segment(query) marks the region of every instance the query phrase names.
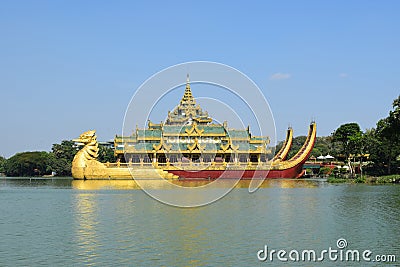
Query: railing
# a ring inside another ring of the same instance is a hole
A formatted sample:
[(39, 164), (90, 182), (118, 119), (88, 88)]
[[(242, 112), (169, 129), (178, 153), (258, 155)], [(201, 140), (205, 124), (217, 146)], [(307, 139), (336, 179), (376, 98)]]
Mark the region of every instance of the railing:
[(106, 162), (108, 163), (104, 163), (105, 166), (109, 168), (121, 168), (138, 167), (151, 167), (154, 165), (151, 163), (117, 163), (112, 163)]

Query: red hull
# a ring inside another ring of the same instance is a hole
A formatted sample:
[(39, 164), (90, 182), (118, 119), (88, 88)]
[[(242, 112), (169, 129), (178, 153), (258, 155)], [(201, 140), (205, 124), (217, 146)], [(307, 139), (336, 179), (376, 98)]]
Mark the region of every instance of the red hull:
[(292, 168), (284, 170), (222, 170), (206, 170), (196, 171), (174, 170), (168, 170), (168, 172), (172, 173), (184, 179), (202, 179), (200, 178), (209, 179), (215, 179), (222, 178), (220, 179), (231, 178), (229, 179), (236, 178), (246, 179), (259, 178), (298, 178), (302, 176), (303, 172), (302, 167), (302, 163), (301, 166), (296, 166)]

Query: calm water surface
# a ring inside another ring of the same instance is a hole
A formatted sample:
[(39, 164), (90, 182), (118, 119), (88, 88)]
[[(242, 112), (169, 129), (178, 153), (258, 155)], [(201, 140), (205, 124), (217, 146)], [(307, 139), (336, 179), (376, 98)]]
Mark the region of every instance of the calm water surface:
[[(346, 238), (349, 249), (370, 250), (375, 254), (392, 254), (397, 256), (397, 266), (400, 266), (400, 186), (332, 185), (319, 181), (274, 180), (265, 182), (264, 187), (250, 195), (245, 182), (219, 201), (204, 207), (187, 209), (168, 206), (154, 200), (128, 182), (83, 182), (68, 180), (42, 180), (0, 179), (0, 266), (264, 266), (284, 263), (276, 261), (259, 262), (256, 253), (266, 245), (272, 249), (299, 250), (312, 249), (319, 251), (331, 247), (335, 249), (338, 238)], [(381, 266), (376, 263), (325, 262), (288, 262), (295, 266)]]

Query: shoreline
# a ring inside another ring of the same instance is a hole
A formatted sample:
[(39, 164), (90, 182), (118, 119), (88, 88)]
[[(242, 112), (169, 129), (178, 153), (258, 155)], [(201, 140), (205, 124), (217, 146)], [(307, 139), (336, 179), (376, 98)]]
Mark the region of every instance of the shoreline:
[[(367, 184), (371, 185), (382, 184), (400, 184), (400, 175), (388, 175), (386, 176), (381, 176), (377, 177), (373, 176), (366, 176), (354, 178), (350, 178), (330, 177), (326, 178), (322, 177), (304, 178), (265, 178), (266, 181), (303, 181), (326, 182), (332, 184)], [(76, 180), (72, 177), (65, 176), (39, 177), (14, 177), (0, 176), (0, 180), (43, 180), (47, 181), (52, 180)], [(103, 179), (94, 179), (80, 180), (83, 181), (123, 181), (146, 180), (152, 181), (165, 180), (160, 178), (148, 179), (113, 179), (105, 178)], [(200, 181), (206, 181), (207, 179), (198, 178), (200, 179), (186, 179), (178, 180), (183, 182)], [(225, 178), (220, 180), (212, 180), (217, 181), (232, 180)], [(244, 180), (249, 181), (249, 178)]]
[(368, 184), (372, 185), (383, 184), (400, 184), (400, 175), (396, 174), (395, 175), (375, 176), (369, 176), (365, 175), (361, 177), (351, 178), (332, 177), (328, 177), (327, 180), (328, 183), (336, 184), (340, 183), (355, 184)]

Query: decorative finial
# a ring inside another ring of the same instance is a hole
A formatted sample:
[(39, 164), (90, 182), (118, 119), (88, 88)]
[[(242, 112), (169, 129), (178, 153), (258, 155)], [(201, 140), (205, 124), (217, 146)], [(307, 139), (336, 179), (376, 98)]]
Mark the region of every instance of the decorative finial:
[(185, 82), (189, 83), (189, 72), (187, 75), (187, 81)]

